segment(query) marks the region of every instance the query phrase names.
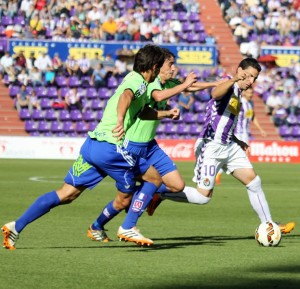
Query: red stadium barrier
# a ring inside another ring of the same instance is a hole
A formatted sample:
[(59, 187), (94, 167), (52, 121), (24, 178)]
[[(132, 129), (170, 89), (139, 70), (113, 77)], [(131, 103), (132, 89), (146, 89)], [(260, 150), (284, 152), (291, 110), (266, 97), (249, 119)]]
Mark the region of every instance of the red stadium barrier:
[[(300, 163), (300, 142), (270, 141), (252, 141), (250, 145), (251, 147), (251, 151), (250, 160), (253, 162), (286, 163)], [(193, 148), (195, 140), (157, 140), (162, 149), (175, 161), (195, 161), (195, 158)]]

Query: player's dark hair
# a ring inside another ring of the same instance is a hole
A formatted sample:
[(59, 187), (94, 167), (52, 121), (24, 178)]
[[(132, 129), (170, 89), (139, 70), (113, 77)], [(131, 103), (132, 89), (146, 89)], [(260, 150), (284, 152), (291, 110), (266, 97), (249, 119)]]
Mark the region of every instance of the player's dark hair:
[(246, 58), (241, 61), (238, 67), (240, 67), (244, 70), (248, 68), (248, 67), (252, 67), (256, 69), (259, 73), (261, 71), (261, 67), (257, 60), (254, 58), (248, 57), (250, 58)]
[(157, 65), (155, 69), (159, 71), (164, 62), (164, 55), (162, 49), (158, 46), (150, 44), (148, 44), (139, 50), (135, 56), (134, 64), (133, 66), (133, 70), (139, 73), (148, 71), (148, 70), (152, 69), (154, 65)]
[(176, 59), (175, 58), (175, 56), (169, 49), (165, 48), (161, 48), (163, 52), (164, 56), (165, 61), (166, 60), (172, 58)]

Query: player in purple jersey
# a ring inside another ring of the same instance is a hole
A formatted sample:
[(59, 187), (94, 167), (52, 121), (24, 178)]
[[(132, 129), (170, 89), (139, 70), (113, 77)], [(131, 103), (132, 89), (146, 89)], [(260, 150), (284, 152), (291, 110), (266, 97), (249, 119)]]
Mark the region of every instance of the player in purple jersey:
[[(257, 214), (261, 222), (272, 221), (271, 215), (267, 201), (261, 185), (261, 179), (255, 172), (247, 156), (248, 145), (235, 137), (234, 132), (237, 122), (241, 106), (241, 99), (242, 91), (246, 90), (253, 85), (261, 70), (260, 66), (256, 60), (252, 58), (246, 58), (240, 63), (234, 76), (212, 90), (211, 96), (212, 98), (208, 103), (206, 115), (206, 121), (195, 145), (195, 152), (197, 158), (194, 173), (194, 180), (197, 184), (196, 188), (186, 186), (182, 192), (161, 194), (159, 198), (154, 198), (148, 207), (152, 214), (162, 199), (166, 199), (197, 204), (206, 204), (211, 200), (217, 172), (222, 168), (246, 186), (251, 206)], [(294, 221), (286, 224), (280, 224), (281, 233), (289, 233), (295, 226)]]
[[(253, 87), (250, 87), (246, 90), (242, 90), (241, 108), (238, 119), (237, 125), (236, 125), (234, 134), (237, 138), (238, 139), (244, 142), (249, 145), (250, 129), (250, 123), (253, 122), (253, 123), (258, 129), (263, 137), (265, 137), (266, 133), (262, 128), (254, 112), (254, 106), (252, 101), (253, 93)], [(223, 172), (221, 168), (216, 177), (216, 184), (219, 185), (221, 180), (221, 176)]]

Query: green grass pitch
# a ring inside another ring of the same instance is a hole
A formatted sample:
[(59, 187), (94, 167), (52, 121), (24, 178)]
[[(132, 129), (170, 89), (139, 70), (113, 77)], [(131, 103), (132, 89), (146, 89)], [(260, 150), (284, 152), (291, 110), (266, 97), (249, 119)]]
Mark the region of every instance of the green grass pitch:
[[(58, 207), (40, 219), (31, 224), (22, 232), (15, 251), (0, 249), (1, 289), (45, 289), (49, 288), (70, 289), (124, 289), (149, 289), (214, 288), (237, 289), (300, 288), (300, 255), (299, 164), (254, 164), (255, 169), (262, 179), (264, 189), (275, 221), (293, 221), (297, 223), (295, 230), (289, 235), (284, 235), (279, 247), (271, 248), (259, 247), (254, 238), (254, 232), (259, 222), (249, 203), (246, 189), (231, 176), (223, 175), (221, 185), (215, 188), (213, 199), (208, 205), (200, 206), (164, 201), (151, 218), (145, 213), (139, 221), (138, 225), (144, 235), (154, 240), (154, 247), (142, 248), (130, 243), (124, 243), (117, 240), (116, 232), (126, 213), (119, 215), (107, 225), (108, 234), (114, 241), (110, 243), (100, 243), (89, 240), (86, 236), (87, 228), (106, 204), (115, 196), (114, 182), (108, 178), (91, 191), (86, 191), (72, 204)], [(39, 195), (60, 187), (63, 178), (72, 162), (70, 161), (10, 160), (0, 159), (0, 225), (18, 218)], [(192, 185), (193, 163), (181, 163), (177, 164), (188, 185)]]

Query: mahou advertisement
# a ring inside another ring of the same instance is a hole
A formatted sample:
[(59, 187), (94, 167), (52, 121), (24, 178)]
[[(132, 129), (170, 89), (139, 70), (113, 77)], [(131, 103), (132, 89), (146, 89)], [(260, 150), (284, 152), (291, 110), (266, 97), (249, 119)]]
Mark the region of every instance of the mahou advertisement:
[[(250, 159), (253, 162), (262, 162), (285, 163), (300, 163), (300, 142), (270, 141), (254, 141), (250, 143), (251, 150)], [(194, 147), (195, 140), (158, 140), (160, 147), (175, 161), (194, 161), (195, 159), (193, 147)]]
[[(39, 159), (67, 159), (72, 160), (77, 158), (81, 146), (85, 139), (83, 138), (72, 138), (30, 137), (14, 137), (0, 136), (0, 158)], [(254, 141), (250, 143), (251, 149), (250, 159), (252, 162), (285, 163), (300, 163), (300, 142), (268, 141)], [(194, 148), (195, 139), (189, 140), (157, 140), (161, 148), (175, 161), (195, 161)]]

